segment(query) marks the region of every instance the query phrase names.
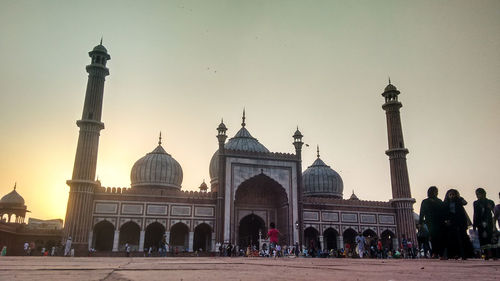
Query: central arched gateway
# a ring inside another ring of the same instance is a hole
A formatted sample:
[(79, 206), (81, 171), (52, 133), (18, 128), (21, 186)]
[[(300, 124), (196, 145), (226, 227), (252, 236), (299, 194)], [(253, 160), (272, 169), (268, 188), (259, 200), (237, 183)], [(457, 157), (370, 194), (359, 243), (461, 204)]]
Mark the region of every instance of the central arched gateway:
[(239, 247), (244, 249), (248, 246), (256, 246), (257, 249), (259, 249), (259, 231), (265, 237), (266, 233), (267, 233), (265, 224), (262, 218), (254, 214), (250, 214), (243, 218), (240, 222), (239, 227), (238, 238), (238, 242)]
[(262, 233), (262, 238), (266, 238), (268, 225), (272, 222), (276, 223), (276, 228), (281, 232), (280, 241), (281, 244), (289, 244), (289, 235), (292, 231), (292, 225), (289, 221), (289, 209), (288, 198), (285, 190), (278, 182), (262, 173), (243, 182), (236, 190), (234, 205), (234, 225), (237, 227), (233, 231), (236, 243), (242, 247), (246, 247), (250, 244), (258, 246), (258, 237), (259, 229)]

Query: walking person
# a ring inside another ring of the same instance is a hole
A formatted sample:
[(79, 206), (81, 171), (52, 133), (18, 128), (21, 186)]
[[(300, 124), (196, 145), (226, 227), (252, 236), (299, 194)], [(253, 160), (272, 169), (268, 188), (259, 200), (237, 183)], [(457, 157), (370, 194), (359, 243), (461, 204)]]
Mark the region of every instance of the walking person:
[(424, 199), (421, 204), (419, 220), (419, 224), (424, 225), (428, 228), (431, 251), (432, 257), (437, 258), (443, 255), (443, 238), (444, 229), (443, 206), (443, 201), (437, 197), (438, 195), (438, 189), (435, 185), (428, 188), (427, 194), (428, 198)]
[(482, 251), (486, 260), (493, 257), (492, 249), (493, 227), (494, 229), (493, 217), (493, 213), (495, 206), (494, 202), (491, 200), (486, 198), (486, 191), (482, 188), (477, 188), (476, 191), (477, 200), (473, 202), (474, 210), (473, 225), (473, 229), (478, 231), (479, 240)]
[(72, 240), (71, 236), (69, 236), (66, 242), (65, 247), (64, 256), (70, 256), (71, 248), (72, 244)]
[(358, 252), (360, 258), (363, 258), (364, 254), (365, 243), (366, 241), (364, 237), (361, 233), (358, 233), (357, 237), (356, 235), (356, 240)]
[(271, 252), (272, 254), (276, 247), (277, 243), (278, 245), (280, 232), (276, 229), (274, 221), (270, 223), (270, 228), (267, 234), (267, 236), (269, 237)]
[(464, 208), (466, 201), (459, 195), (458, 191), (454, 189), (450, 189), (446, 194), (446, 197), (444, 201), (444, 216), (446, 231), (446, 239), (445, 258), (462, 258), (463, 260), (467, 259), (466, 253), (468, 245), (467, 242), (470, 243), (470, 240), (466, 232), (468, 225), (466, 212)]

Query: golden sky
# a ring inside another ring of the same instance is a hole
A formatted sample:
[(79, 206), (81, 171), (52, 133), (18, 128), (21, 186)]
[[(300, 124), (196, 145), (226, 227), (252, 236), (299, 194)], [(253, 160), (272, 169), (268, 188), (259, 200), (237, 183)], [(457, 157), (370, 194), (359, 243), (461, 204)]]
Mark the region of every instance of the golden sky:
[(497, 203), (500, 179), (500, 1), (12, 1), (0, 0), (0, 196), (10, 192), (15, 182), (33, 217), (45, 219), (64, 218), (69, 188), (64, 182), (71, 177), (78, 135), (75, 121), (81, 117), (87, 77), (85, 67), (90, 61), (87, 53), (103, 38), (111, 57), (104, 95), (103, 121), (106, 127), (101, 133), (97, 173), (104, 186), (130, 186), (130, 170), (135, 161), (155, 148), (159, 131), (164, 135), (164, 147), (182, 166), (184, 173), (183, 190), (195, 190), (204, 179), (209, 183), (208, 164), (217, 144), (215, 129), (223, 116), (231, 137), (240, 129), (242, 108), (246, 107), (248, 131), (271, 151), (294, 153), (291, 136), (298, 125), (310, 147), (303, 150), (303, 169), (314, 161), (316, 144), (320, 145), (322, 159), (343, 177), (345, 199), (354, 190), (361, 200), (389, 200), (391, 194), (385, 117), (381, 94), (389, 76), (401, 91), (402, 119), (412, 192), (418, 209), (429, 185), (438, 185), (442, 196), (447, 188), (456, 188), (472, 204), (475, 187), (483, 186)]

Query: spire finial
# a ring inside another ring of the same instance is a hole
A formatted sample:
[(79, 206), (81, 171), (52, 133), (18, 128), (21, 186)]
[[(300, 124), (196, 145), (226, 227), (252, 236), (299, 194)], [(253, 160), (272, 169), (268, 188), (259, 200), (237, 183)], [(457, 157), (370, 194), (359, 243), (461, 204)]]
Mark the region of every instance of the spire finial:
[(319, 147), (319, 145), (317, 145), (317, 158), (320, 158)]
[(246, 117), (245, 116), (245, 108), (243, 109), (242, 124), (241, 123), (242, 127), (245, 127), (246, 123), (245, 122)]
[(16, 190), (17, 182), (15, 182), (14, 189), (15, 190)]
[(391, 80), (389, 75), (388, 77), (388, 81), (390, 85), (391, 84)]
[(101, 44), (102, 46), (103, 36), (101, 36), (100, 42), (100, 46)]
[(160, 130), (159, 137), (158, 145), (161, 145), (162, 143), (161, 139), (162, 140), (161, 132)]

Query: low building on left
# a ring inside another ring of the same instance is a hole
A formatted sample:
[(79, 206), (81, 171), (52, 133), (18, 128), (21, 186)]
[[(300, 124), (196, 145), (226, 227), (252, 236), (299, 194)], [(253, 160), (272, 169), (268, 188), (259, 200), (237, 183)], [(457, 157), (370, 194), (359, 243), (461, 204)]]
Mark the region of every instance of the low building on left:
[[(25, 223), (26, 213), (30, 212), (27, 208), (24, 198), (18, 193), (16, 185), (14, 185), (13, 190), (0, 199), (0, 248), (7, 247), (7, 255), (11, 256), (18, 255), (27, 255), (27, 254), (40, 256), (44, 250), (52, 254), (52, 248), (55, 247), (53, 253), (57, 254), (61, 251), (62, 231), (62, 219), (46, 220), (42, 220), (29, 217), (28, 224)], [(29, 249), (29, 251), (24, 250), (26, 242)]]

